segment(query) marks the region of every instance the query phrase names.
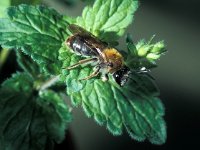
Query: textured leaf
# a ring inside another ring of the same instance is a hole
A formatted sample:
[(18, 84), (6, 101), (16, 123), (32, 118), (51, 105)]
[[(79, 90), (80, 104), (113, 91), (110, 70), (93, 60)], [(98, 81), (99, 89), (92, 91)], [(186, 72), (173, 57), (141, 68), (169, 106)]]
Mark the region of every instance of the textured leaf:
[[(113, 81), (111, 75), (109, 82), (104, 82), (98, 78), (85, 81), (79, 81), (78, 79), (82, 78), (89, 75), (92, 71), (92, 66), (84, 66), (79, 68), (68, 71), (64, 68), (62, 78), (66, 81), (67, 87), (67, 93), (71, 96), (72, 104), (76, 106), (81, 104), (87, 116), (94, 118), (98, 124), (105, 125), (110, 132), (115, 135), (121, 135), (124, 126), (126, 128), (131, 137), (139, 141), (145, 140), (146, 138), (153, 143), (157, 144), (161, 144), (165, 142), (166, 138), (166, 132), (165, 123), (163, 119), (164, 111), (163, 105), (160, 100), (157, 96), (159, 96), (159, 91), (155, 85), (154, 81), (145, 74), (138, 74), (134, 73), (130, 78), (129, 82), (124, 87), (120, 87)], [(63, 63), (63, 67), (70, 66), (82, 58), (74, 54), (67, 48), (64, 46), (60, 50), (59, 58)]]
[(64, 138), (65, 131), (67, 123), (71, 120), (71, 115), (70, 117), (69, 111), (66, 105), (63, 101), (60, 95), (51, 91), (43, 91), (38, 94), (37, 92), (33, 90), (33, 82), (31, 78), (26, 74), (20, 74), (18, 73), (10, 79), (3, 83), (0, 89), (0, 108), (1, 112), (0, 117), (0, 149), (3, 150), (26, 150), (31, 149), (33, 150), (52, 149), (53, 143), (54, 141), (61, 142)]
[(104, 40), (110, 42), (115, 40), (122, 36), (124, 32), (128, 25), (132, 22), (134, 13), (137, 9), (138, 5), (138, 0), (123, 0), (125, 1), (119, 0), (96, 0), (93, 6), (94, 7), (89, 6), (85, 7), (84, 11), (83, 9), (82, 17), (78, 17), (77, 19), (77, 23), (86, 29), (99, 37)]
[(16, 6), (22, 4), (31, 4), (35, 5), (41, 3), (41, 0), (11, 0), (11, 4)]
[(44, 69), (53, 74), (59, 74), (59, 68), (60, 64), (57, 59), (58, 55), (58, 51), (61, 46), (61, 44), (65, 39), (67, 35), (66, 28), (68, 24), (65, 18), (54, 10), (47, 8), (43, 6), (36, 6), (20, 5), (16, 7), (9, 7), (7, 11), (7, 18), (0, 20), (1, 24), (0, 25), (0, 43), (3, 47), (20, 49), (27, 54), (33, 58), (41, 67), (45, 67)]
[(16, 53), (17, 57), (17, 61), (19, 65), (25, 72), (29, 74), (30, 77), (31, 75), (31, 77), (36, 79), (37, 77), (41, 72), (41, 70), (39, 69), (41, 69), (31, 58), (20, 51), (17, 51)]

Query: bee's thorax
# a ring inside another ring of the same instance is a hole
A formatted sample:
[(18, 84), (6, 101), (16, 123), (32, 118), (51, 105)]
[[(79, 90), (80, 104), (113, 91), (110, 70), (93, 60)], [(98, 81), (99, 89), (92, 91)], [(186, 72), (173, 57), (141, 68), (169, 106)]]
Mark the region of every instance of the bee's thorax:
[(106, 60), (107, 62), (105, 63), (108, 63), (108, 68), (110, 73), (112, 73), (119, 69), (123, 66), (123, 58), (121, 54), (114, 48), (107, 48), (103, 50), (104, 55), (105, 53)]

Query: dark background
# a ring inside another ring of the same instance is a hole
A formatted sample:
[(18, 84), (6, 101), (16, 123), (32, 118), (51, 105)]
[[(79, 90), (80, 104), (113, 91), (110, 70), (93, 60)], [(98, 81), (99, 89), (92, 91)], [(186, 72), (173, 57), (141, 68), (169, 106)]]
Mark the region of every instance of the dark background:
[[(158, 150), (193, 149), (200, 149), (200, 69), (200, 1), (196, 0), (140, 0), (140, 6), (135, 15), (134, 23), (129, 28), (127, 32), (131, 33), (136, 41), (140, 40), (142, 38), (149, 39), (154, 34), (156, 34), (156, 40), (164, 40), (167, 46), (168, 52), (161, 59), (158, 63), (158, 68), (152, 70), (152, 74), (155, 78), (158, 85), (161, 91), (161, 98), (165, 106), (166, 112), (165, 118), (167, 125), (167, 132), (168, 136), (166, 144), (160, 146), (152, 145), (148, 141), (140, 143), (131, 139), (126, 132), (121, 136), (114, 137), (103, 127), (98, 126), (92, 119), (88, 119), (80, 108), (73, 110), (74, 119), (70, 126), (70, 130), (73, 142), (77, 150), (108, 150), (112, 149), (119, 150), (124, 149), (129, 150), (133, 149), (138, 150)], [(68, 6), (59, 1), (53, 0), (43, 0), (44, 3), (56, 9), (62, 13), (72, 16), (80, 15), (85, 4), (79, 1), (72, 6)], [(8, 73), (13, 72), (15, 68), (13, 59), (6, 63), (3, 69)], [(124, 48), (124, 37), (121, 38), (121, 48)], [(5, 72), (0, 74), (1, 80), (7, 75)]]

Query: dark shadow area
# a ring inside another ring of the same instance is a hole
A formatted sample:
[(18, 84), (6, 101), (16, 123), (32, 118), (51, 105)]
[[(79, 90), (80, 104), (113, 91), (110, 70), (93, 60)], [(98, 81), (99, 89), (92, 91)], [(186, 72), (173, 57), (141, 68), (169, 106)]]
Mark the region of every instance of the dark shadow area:
[(16, 72), (16, 70), (20, 70), (20, 68), (18, 66), (16, 58), (16, 54), (15, 54), (14, 50), (11, 50), (11, 51), (8, 56), (8, 58), (3, 65), (0, 71), (0, 83), (1, 83), (8, 78), (11, 77), (11, 74)]
[(186, 18), (190, 20), (191, 22), (200, 23), (200, 8), (199, 10), (200, 5), (200, 1), (198, 0), (142, 0), (140, 1), (141, 5), (148, 5), (154, 9), (158, 9), (158, 10), (166, 12), (182, 18)]
[(62, 142), (58, 144), (55, 143), (55, 147), (54, 150), (60, 150), (64, 149), (71, 150), (76, 150), (76, 148), (75, 143), (76, 143), (73, 139), (73, 135), (68, 131), (67, 131), (65, 136), (65, 140)]

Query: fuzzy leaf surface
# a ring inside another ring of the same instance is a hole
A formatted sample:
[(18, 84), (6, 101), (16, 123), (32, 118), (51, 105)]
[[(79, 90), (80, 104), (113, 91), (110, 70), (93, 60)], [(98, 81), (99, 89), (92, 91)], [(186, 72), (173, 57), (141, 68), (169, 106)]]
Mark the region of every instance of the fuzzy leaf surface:
[(38, 63), (43, 69), (52, 74), (59, 74), (59, 68), (60, 64), (57, 58), (58, 56), (58, 51), (61, 46), (61, 44), (65, 39), (67, 35), (68, 35), (66, 31), (66, 27), (68, 23), (64, 17), (54, 10), (43, 6), (30, 6), (23, 4), (16, 7), (15, 6), (7, 8), (7, 17), (0, 20), (1, 24), (0, 25), (0, 43), (3, 47), (10, 48), (20, 49), (25, 53), (32, 57), (32, 59)]
[(138, 0), (123, 0), (125, 1), (119, 0), (96, 0), (93, 6), (89, 6), (85, 7), (83, 11), (82, 16), (77, 18), (77, 24), (78, 24), (94, 34), (105, 41), (110, 42), (115, 41), (121, 36), (122, 36), (125, 31), (129, 24), (130, 25), (133, 20), (134, 14), (138, 7)]

